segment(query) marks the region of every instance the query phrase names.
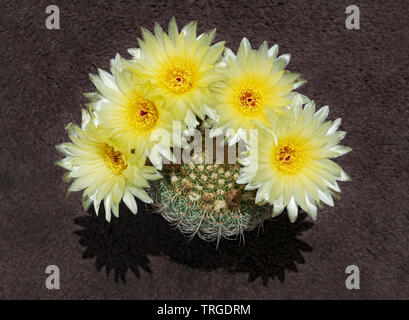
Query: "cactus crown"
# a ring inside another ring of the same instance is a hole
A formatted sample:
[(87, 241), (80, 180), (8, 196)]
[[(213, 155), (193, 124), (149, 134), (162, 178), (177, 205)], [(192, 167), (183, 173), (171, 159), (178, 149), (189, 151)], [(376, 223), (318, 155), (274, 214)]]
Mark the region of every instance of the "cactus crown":
[(159, 181), (154, 193), (155, 202), (159, 212), (170, 222), (176, 226), (184, 233), (193, 237), (196, 233), (200, 238), (209, 241), (219, 241), (221, 237), (227, 238), (243, 236), (243, 231), (253, 229), (266, 219), (271, 218), (271, 210), (266, 206), (255, 206), (254, 201), (254, 191), (244, 191), (243, 187), (235, 182), (239, 176), (239, 164), (205, 164), (202, 158), (197, 161), (176, 165), (164, 166), (164, 179)]
[(226, 201), (226, 197), (239, 189), (235, 181), (239, 176), (239, 165), (233, 165), (205, 164), (191, 162), (188, 164), (183, 164), (179, 170), (170, 171), (170, 177), (171, 187), (176, 194), (186, 197), (189, 205), (202, 207), (208, 214), (217, 214), (223, 209), (227, 207)]

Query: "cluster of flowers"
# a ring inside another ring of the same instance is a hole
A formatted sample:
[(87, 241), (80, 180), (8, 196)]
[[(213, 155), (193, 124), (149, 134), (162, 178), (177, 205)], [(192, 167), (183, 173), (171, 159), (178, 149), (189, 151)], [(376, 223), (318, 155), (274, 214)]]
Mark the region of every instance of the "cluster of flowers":
[[(150, 181), (161, 179), (162, 158), (173, 159), (171, 148), (178, 146), (181, 141), (176, 141), (173, 122), (180, 121), (182, 132), (196, 127), (200, 120), (210, 126), (213, 133), (225, 132), (231, 144), (244, 139), (252, 147), (247, 138), (251, 129), (258, 129), (257, 154), (252, 153), (243, 161), (236, 183), (245, 185), (245, 190), (256, 190), (255, 204), (272, 205), (272, 216), (278, 215), (286, 208), (291, 222), (296, 221), (299, 206), (314, 220), (321, 203), (333, 206), (333, 196), (338, 196), (341, 190), (336, 182), (349, 180), (348, 175), (331, 159), (349, 152), (350, 148), (339, 145), (346, 133), (337, 130), (342, 120), (326, 121), (329, 110), (327, 106), (317, 110), (313, 101), (293, 91), (306, 82), (299, 75), (285, 70), (290, 58), (289, 54), (278, 56), (278, 45), (270, 47), (264, 41), (258, 49), (252, 49), (248, 40), (243, 38), (236, 55), (221, 42), (213, 44), (215, 29), (196, 36), (196, 22), (188, 23), (180, 32), (173, 18), (166, 34), (159, 24), (155, 24), (154, 33), (142, 28), (142, 39), (138, 39), (139, 48), (129, 49), (132, 59), (124, 59), (118, 54), (111, 61), (111, 73), (101, 70), (90, 77), (96, 88), (96, 92), (85, 94), (89, 101), (87, 108), (82, 110), (82, 126), (69, 123), (67, 129), (71, 142), (61, 144), (56, 147), (65, 157), (56, 163), (68, 171), (64, 176), (65, 181), (72, 182), (69, 191), (83, 191), (83, 208), (87, 211), (92, 203), (97, 214), (103, 201), (106, 219), (110, 221), (112, 212), (117, 217), (119, 213), (118, 207), (121, 199), (133, 213), (137, 213), (137, 204), (134, 197), (148, 203), (153, 202), (146, 190), (150, 188)], [(170, 137), (165, 145), (158, 142), (157, 132), (168, 132)]]

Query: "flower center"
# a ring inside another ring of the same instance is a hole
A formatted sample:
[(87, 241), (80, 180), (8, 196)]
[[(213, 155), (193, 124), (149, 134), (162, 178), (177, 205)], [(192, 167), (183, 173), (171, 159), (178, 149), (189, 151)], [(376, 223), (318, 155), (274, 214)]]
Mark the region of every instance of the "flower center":
[(191, 90), (193, 86), (193, 74), (191, 68), (187, 67), (188, 66), (176, 64), (169, 67), (165, 67), (161, 79), (162, 83), (166, 86), (167, 89), (173, 93), (178, 94), (182, 94), (187, 92)]
[(262, 98), (260, 94), (257, 90), (251, 89), (243, 89), (238, 92), (235, 98), (236, 102), (236, 104), (239, 108), (239, 109), (242, 113), (247, 114), (253, 113), (259, 110), (259, 109), (262, 105)]
[(154, 103), (149, 100), (145, 99), (141, 99), (129, 106), (128, 121), (137, 129), (142, 129), (146, 130), (152, 128), (156, 123), (158, 119), (158, 111), (156, 108)]
[(300, 167), (301, 162), (300, 159), (300, 152), (296, 149), (294, 145), (290, 143), (285, 143), (277, 147), (276, 152), (274, 158), (274, 162), (278, 170), (285, 173), (293, 174), (297, 172)]
[(107, 144), (105, 144), (104, 148), (105, 160), (107, 167), (112, 170), (115, 175), (119, 175), (127, 168), (127, 164), (125, 162), (122, 157), (122, 152), (117, 151), (111, 146)]

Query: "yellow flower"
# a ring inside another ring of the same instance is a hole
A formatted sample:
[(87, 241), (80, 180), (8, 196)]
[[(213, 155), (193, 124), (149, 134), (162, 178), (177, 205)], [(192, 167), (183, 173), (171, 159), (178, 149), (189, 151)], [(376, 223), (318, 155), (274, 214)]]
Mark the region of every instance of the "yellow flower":
[(104, 202), (106, 220), (111, 220), (111, 210), (116, 217), (120, 214), (118, 208), (121, 198), (133, 213), (137, 213), (137, 206), (134, 196), (150, 204), (152, 200), (144, 189), (149, 187), (148, 180), (156, 180), (162, 178), (154, 167), (145, 166), (146, 156), (135, 153), (117, 142), (104, 136), (91, 119), (90, 114), (83, 109), (83, 119), (82, 128), (70, 123), (67, 127), (68, 134), (72, 142), (61, 144), (55, 147), (66, 157), (55, 163), (69, 171), (64, 176), (65, 182), (72, 182), (68, 192), (79, 191), (85, 189), (83, 196), (83, 207), (86, 212), (93, 202), (96, 214), (98, 214), (100, 203)]
[(92, 81), (99, 92), (85, 94), (91, 101), (88, 105), (104, 134), (122, 143), (130, 149), (135, 149), (148, 155), (152, 163), (161, 170), (162, 154), (171, 160), (170, 148), (173, 144), (173, 120), (182, 121), (171, 113), (171, 109), (164, 106), (164, 101), (151, 86), (150, 82), (141, 83), (127, 67), (128, 63), (117, 54), (116, 58), (111, 60), (111, 74), (99, 69), (99, 75), (90, 75)]
[[(300, 75), (284, 70), (290, 59), (290, 54), (284, 54), (277, 58), (278, 48), (277, 44), (268, 49), (267, 42), (263, 42), (258, 50), (252, 49), (248, 40), (243, 37), (236, 56), (231, 50), (226, 48), (223, 61), (219, 65), (219, 70), (224, 76), (223, 85), (218, 87), (216, 97), (217, 103), (215, 107), (219, 120), (213, 130), (228, 129), (233, 129), (235, 135), (244, 138), (243, 134), (248, 134), (249, 129), (254, 128), (252, 121), (256, 121), (266, 124), (267, 120), (265, 110), (271, 110), (278, 114), (283, 112), (286, 106), (291, 103), (290, 92), (305, 83)], [(232, 138), (232, 133), (227, 132), (228, 136)]]
[(212, 90), (220, 83), (221, 75), (214, 70), (215, 63), (219, 61), (224, 48), (224, 42), (219, 42), (211, 46), (215, 34), (215, 30), (196, 36), (196, 22), (189, 23), (179, 32), (174, 17), (169, 23), (168, 34), (163, 31), (160, 25), (156, 22), (153, 34), (142, 27), (142, 34), (143, 40), (138, 39), (139, 49), (129, 49), (130, 54), (134, 55), (133, 66), (135, 74), (143, 80), (150, 80), (165, 101), (165, 105), (172, 106), (172, 112), (185, 119), (190, 127), (195, 127), (197, 123), (195, 115), (202, 117), (210, 110), (209, 106), (213, 103)]
[(286, 206), (291, 223), (296, 220), (298, 212), (298, 204), (315, 221), (317, 213), (317, 206), (321, 206), (321, 202), (334, 206), (332, 196), (339, 196), (340, 189), (336, 181), (346, 181), (350, 180), (349, 176), (331, 159), (348, 153), (352, 149), (338, 144), (344, 137), (347, 132), (337, 131), (341, 123), (340, 118), (333, 122), (329, 121), (324, 122), (329, 112), (327, 105), (315, 112), (315, 104), (312, 100), (306, 104), (304, 108), (301, 96), (294, 98), (293, 104), (282, 116), (278, 116), (271, 110), (267, 110), (268, 122), (268, 127), (256, 122), (258, 130), (258, 152), (254, 152), (243, 169), (237, 183), (248, 183), (246, 190), (257, 189), (256, 202), (262, 204), (266, 202), (274, 205), (273, 216), (280, 214)]

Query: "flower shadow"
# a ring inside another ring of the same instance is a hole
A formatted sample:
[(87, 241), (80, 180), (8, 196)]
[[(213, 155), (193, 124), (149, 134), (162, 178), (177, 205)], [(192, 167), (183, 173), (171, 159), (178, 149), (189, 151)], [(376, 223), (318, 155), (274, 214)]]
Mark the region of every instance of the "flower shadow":
[(240, 244), (238, 240), (221, 240), (217, 249), (215, 243), (208, 243), (196, 237), (190, 240), (172, 227), (158, 214), (154, 212), (152, 208), (139, 203), (139, 214), (133, 215), (124, 205), (120, 205), (120, 219), (114, 218), (110, 223), (106, 222), (103, 214), (97, 217), (92, 209), (88, 216), (75, 217), (74, 223), (83, 228), (74, 232), (80, 237), (79, 243), (85, 248), (83, 255), (85, 259), (96, 258), (95, 265), (98, 272), (105, 267), (107, 275), (114, 269), (115, 282), (121, 280), (125, 283), (128, 268), (139, 278), (142, 270), (151, 273), (149, 256), (165, 255), (175, 262), (193, 268), (210, 271), (221, 268), (228, 272), (248, 274), (248, 281), (252, 282), (258, 278), (262, 279), (263, 285), (267, 285), (270, 278), (285, 282), (285, 271), (299, 272), (295, 263), (305, 263), (302, 253), (312, 251), (312, 247), (297, 238), (303, 232), (311, 228), (313, 224), (305, 220), (305, 215), (301, 215), (296, 223), (291, 224), (286, 216), (282, 215), (264, 223), (263, 228), (245, 233), (245, 242)]

